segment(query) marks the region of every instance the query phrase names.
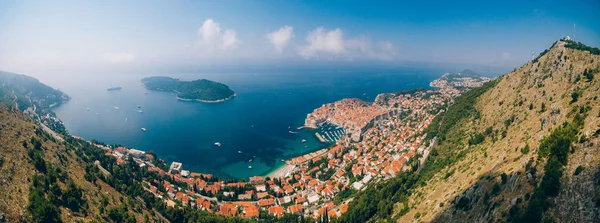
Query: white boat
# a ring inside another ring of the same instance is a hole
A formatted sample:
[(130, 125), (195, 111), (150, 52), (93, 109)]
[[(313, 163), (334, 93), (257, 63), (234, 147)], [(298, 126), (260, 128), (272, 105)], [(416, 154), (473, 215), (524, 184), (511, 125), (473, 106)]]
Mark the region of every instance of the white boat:
[(85, 109), (88, 111), (91, 109), (89, 108)]
[(141, 110), (136, 110), (140, 113), (143, 113), (143, 111)]
[(249, 169), (252, 169), (252, 166), (248, 166)]
[(117, 110), (119, 110), (119, 107), (115, 106), (113, 107)]
[(145, 132), (146, 130), (146, 128), (141, 128), (141, 130)]
[(214, 145), (220, 147), (221, 145), (221, 143), (219, 142), (215, 142)]
[(243, 151), (238, 151), (239, 154), (243, 153), (241, 152)]
[(307, 141), (304, 139), (302, 139), (301, 142), (304, 143)]
[(247, 162), (252, 162), (254, 160), (251, 159)]

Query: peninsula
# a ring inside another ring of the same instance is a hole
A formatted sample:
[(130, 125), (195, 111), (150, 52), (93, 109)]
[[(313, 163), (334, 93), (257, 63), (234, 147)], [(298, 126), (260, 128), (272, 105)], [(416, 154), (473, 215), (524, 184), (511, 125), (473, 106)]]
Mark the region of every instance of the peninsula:
[(221, 102), (232, 98), (237, 95), (227, 85), (213, 81), (204, 79), (189, 81), (184, 81), (170, 77), (158, 76), (151, 77), (148, 77), (141, 80), (145, 88), (149, 90), (160, 91), (164, 91), (177, 92), (177, 100), (207, 102)]

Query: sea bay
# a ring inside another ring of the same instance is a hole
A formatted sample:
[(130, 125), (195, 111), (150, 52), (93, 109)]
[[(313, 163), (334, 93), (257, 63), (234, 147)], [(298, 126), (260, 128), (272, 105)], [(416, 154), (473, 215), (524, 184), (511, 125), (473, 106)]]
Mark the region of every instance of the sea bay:
[[(178, 101), (174, 93), (166, 92), (147, 91), (140, 83), (141, 78), (154, 75), (145, 74), (91, 75), (79, 78), (69, 77), (42, 81), (55, 88), (59, 88), (73, 98), (53, 110), (63, 122), (71, 134), (111, 144), (116, 144), (147, 151), (155, 151), (163, 160), (183, 162), (183, 169), (226, 177), (239, 178), (266, 174), (284, 164), (281, 160), (311, 152), (327, 146), (316, 139), (313, 130), (296, 130), (302, 125), (307, 114), (323, 104), (350, 97), (373, 101), (377, 94), (417, 88), (427, 88), (430, 81), (441, 75), (442, 71), (433, 69), (404, 69), (384, 71), (352, 71), (269, 72), (160, 74), (167, 76), (189, 80), (205, 78), (226, 84), (237, 93), (237, 97), (221, 103), (207, 103)], [(107, 87), (122, 86), (120, 91), (107, 91)], [(220, 142), (223, 146), (215, 147), (214, 142)]]

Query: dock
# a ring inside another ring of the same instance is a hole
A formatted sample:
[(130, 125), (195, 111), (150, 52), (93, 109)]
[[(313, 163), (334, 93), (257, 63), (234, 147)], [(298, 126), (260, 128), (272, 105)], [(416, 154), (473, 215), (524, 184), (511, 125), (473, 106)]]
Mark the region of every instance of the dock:
[(323, 143), (327, 143), (327, 139), (326, 141), (318, 132), (314, 134), (316, 135), (315, 136), (319, 139), (319, 141)]

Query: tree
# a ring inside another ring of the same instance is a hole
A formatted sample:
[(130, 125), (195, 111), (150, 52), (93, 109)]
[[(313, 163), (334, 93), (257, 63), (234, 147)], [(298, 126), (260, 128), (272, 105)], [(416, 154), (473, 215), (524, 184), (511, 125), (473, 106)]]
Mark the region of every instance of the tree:
[(45, 198), (43, 190), (39, 188), (33, 188), (29, 195), (29, 203), (27, 209), (31, 214), (35, 222), (60, 222), (60, 216), (58, 208), (55, 206)]
[(64, 203), (66, 207), (70, 208), (72, 211), (77, 212), (81, 209), (81, 207), (85, 202), (86, 201), (82, 199), (82, 193), (81, 189), (76, 186), (72, 180), (69, 180), (68, 184), (67, 182), (67, 187), (63, 193), (63, 203)]

